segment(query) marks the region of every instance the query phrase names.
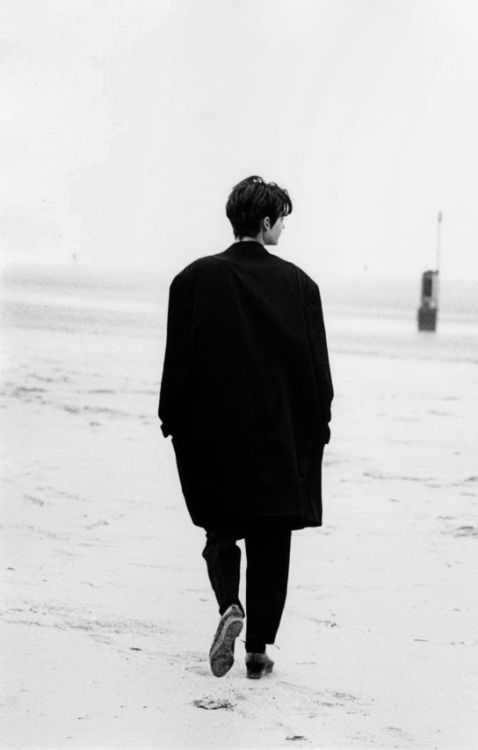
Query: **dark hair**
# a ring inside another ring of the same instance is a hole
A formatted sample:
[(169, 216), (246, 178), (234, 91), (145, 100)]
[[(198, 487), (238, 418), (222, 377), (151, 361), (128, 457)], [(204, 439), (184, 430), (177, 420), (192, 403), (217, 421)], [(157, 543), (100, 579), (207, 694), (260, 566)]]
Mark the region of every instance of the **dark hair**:
[(292, 212), (292, 202), (287, 191), (273, 182), (266, 183), (260, 176), (250, 176), (237, 184), (230, 193), (226, 206), (226, 214), (232, 225), (235, 237), (239, 239), (245, 236), (250, 236), (254, 237), (260, 232), (262, 219), (269, 217), (272, 226), (280, 216), (286, 216)]

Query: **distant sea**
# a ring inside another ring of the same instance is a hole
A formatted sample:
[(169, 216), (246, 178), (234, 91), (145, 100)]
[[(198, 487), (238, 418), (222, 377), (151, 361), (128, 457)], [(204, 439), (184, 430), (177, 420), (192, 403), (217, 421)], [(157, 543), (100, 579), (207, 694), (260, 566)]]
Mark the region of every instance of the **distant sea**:
[[(420, 358), (478, 363), (478, 282), (447, 280), (441, 282), (437, 332), (418, 332), (416, 319), (419, 300), (419, 280), (372, 279), (365, 275), (357, 278), (317, 279), (321, 290), (330, 351), (416, 359)], [(163, 278), (157, 273), (151, 275), (108, 271), (77, 267), (12, 266), (4, 268), (2, 276), (2, 326), (9, 329), (45, 329), (87, 333), (110, 336), (165, 337), (169, 278)]]

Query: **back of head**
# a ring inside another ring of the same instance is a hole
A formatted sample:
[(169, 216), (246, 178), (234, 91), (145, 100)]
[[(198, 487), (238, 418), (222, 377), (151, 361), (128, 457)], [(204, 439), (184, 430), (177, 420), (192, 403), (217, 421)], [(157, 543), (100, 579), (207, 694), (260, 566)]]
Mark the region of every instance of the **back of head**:
[(272, 226), (279, 217), (289, 215), (292, 211), (292, 202), (287, 191), (273, 182), (266, 183), (260, 176), (250, 176), (237, 184), (230, 193), (226, 206), (226, 214), (232, 225), (235, 237), (239, 239), (246, 237), (256, 237), (261, 230), (262, 221), (265, 217), (269, 217)]

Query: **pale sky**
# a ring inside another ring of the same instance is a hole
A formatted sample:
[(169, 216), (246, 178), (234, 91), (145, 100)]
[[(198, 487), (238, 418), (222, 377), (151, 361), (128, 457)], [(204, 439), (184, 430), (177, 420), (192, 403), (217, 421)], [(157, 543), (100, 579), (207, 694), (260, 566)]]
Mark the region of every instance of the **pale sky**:
[(478, 3), (472, 0), (0, 0), (1, 100), (0, 239), (3, 259), (66, 262), (77, 252), (79, 263), (176, 271), (198, 256), (221, 251), (234, 240), (223, 209), (230, 189), (242, 178), (255, 173), (288, 187), (294, 206), (277, 252), (310, 272), (415, 274), (435, 264), (437, 211), (442, 210), (443, 276), (478, 279)]

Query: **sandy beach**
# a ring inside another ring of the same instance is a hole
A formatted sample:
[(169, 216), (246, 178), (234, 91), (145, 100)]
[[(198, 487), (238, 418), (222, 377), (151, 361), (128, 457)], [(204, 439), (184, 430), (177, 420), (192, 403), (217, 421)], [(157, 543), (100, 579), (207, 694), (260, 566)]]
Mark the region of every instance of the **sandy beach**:
[(207, 656), (218, 615), (202, 557), (203, 531), (191, 525), (181, 494), (172, 446), (160, 433), (156, 412), (165, 336), (166, 288), (154, 290), (114, 283), (98, 285), (11, 273), (4, 279), (2, 413), (1, 677), (2, 681), (0, 747), (459, 748), (478, 748), (478, 653), (476, 584), (478, 571), (477, 466), (478, 318), (442, 313), (437, 334), (417, 334), (414, 309), (357, 312), (327, 304), (327, 289), (323, 289), (336, 394), (333, 411), (332, 439), (324, 459), (324, 528), (294, 533), (289, 594), (277, 644), (269, 651), (276, 665), (272, 676), (260, 681), (246, 680), (241, 641), (233, 670), (221, 681), (210, 674)]

